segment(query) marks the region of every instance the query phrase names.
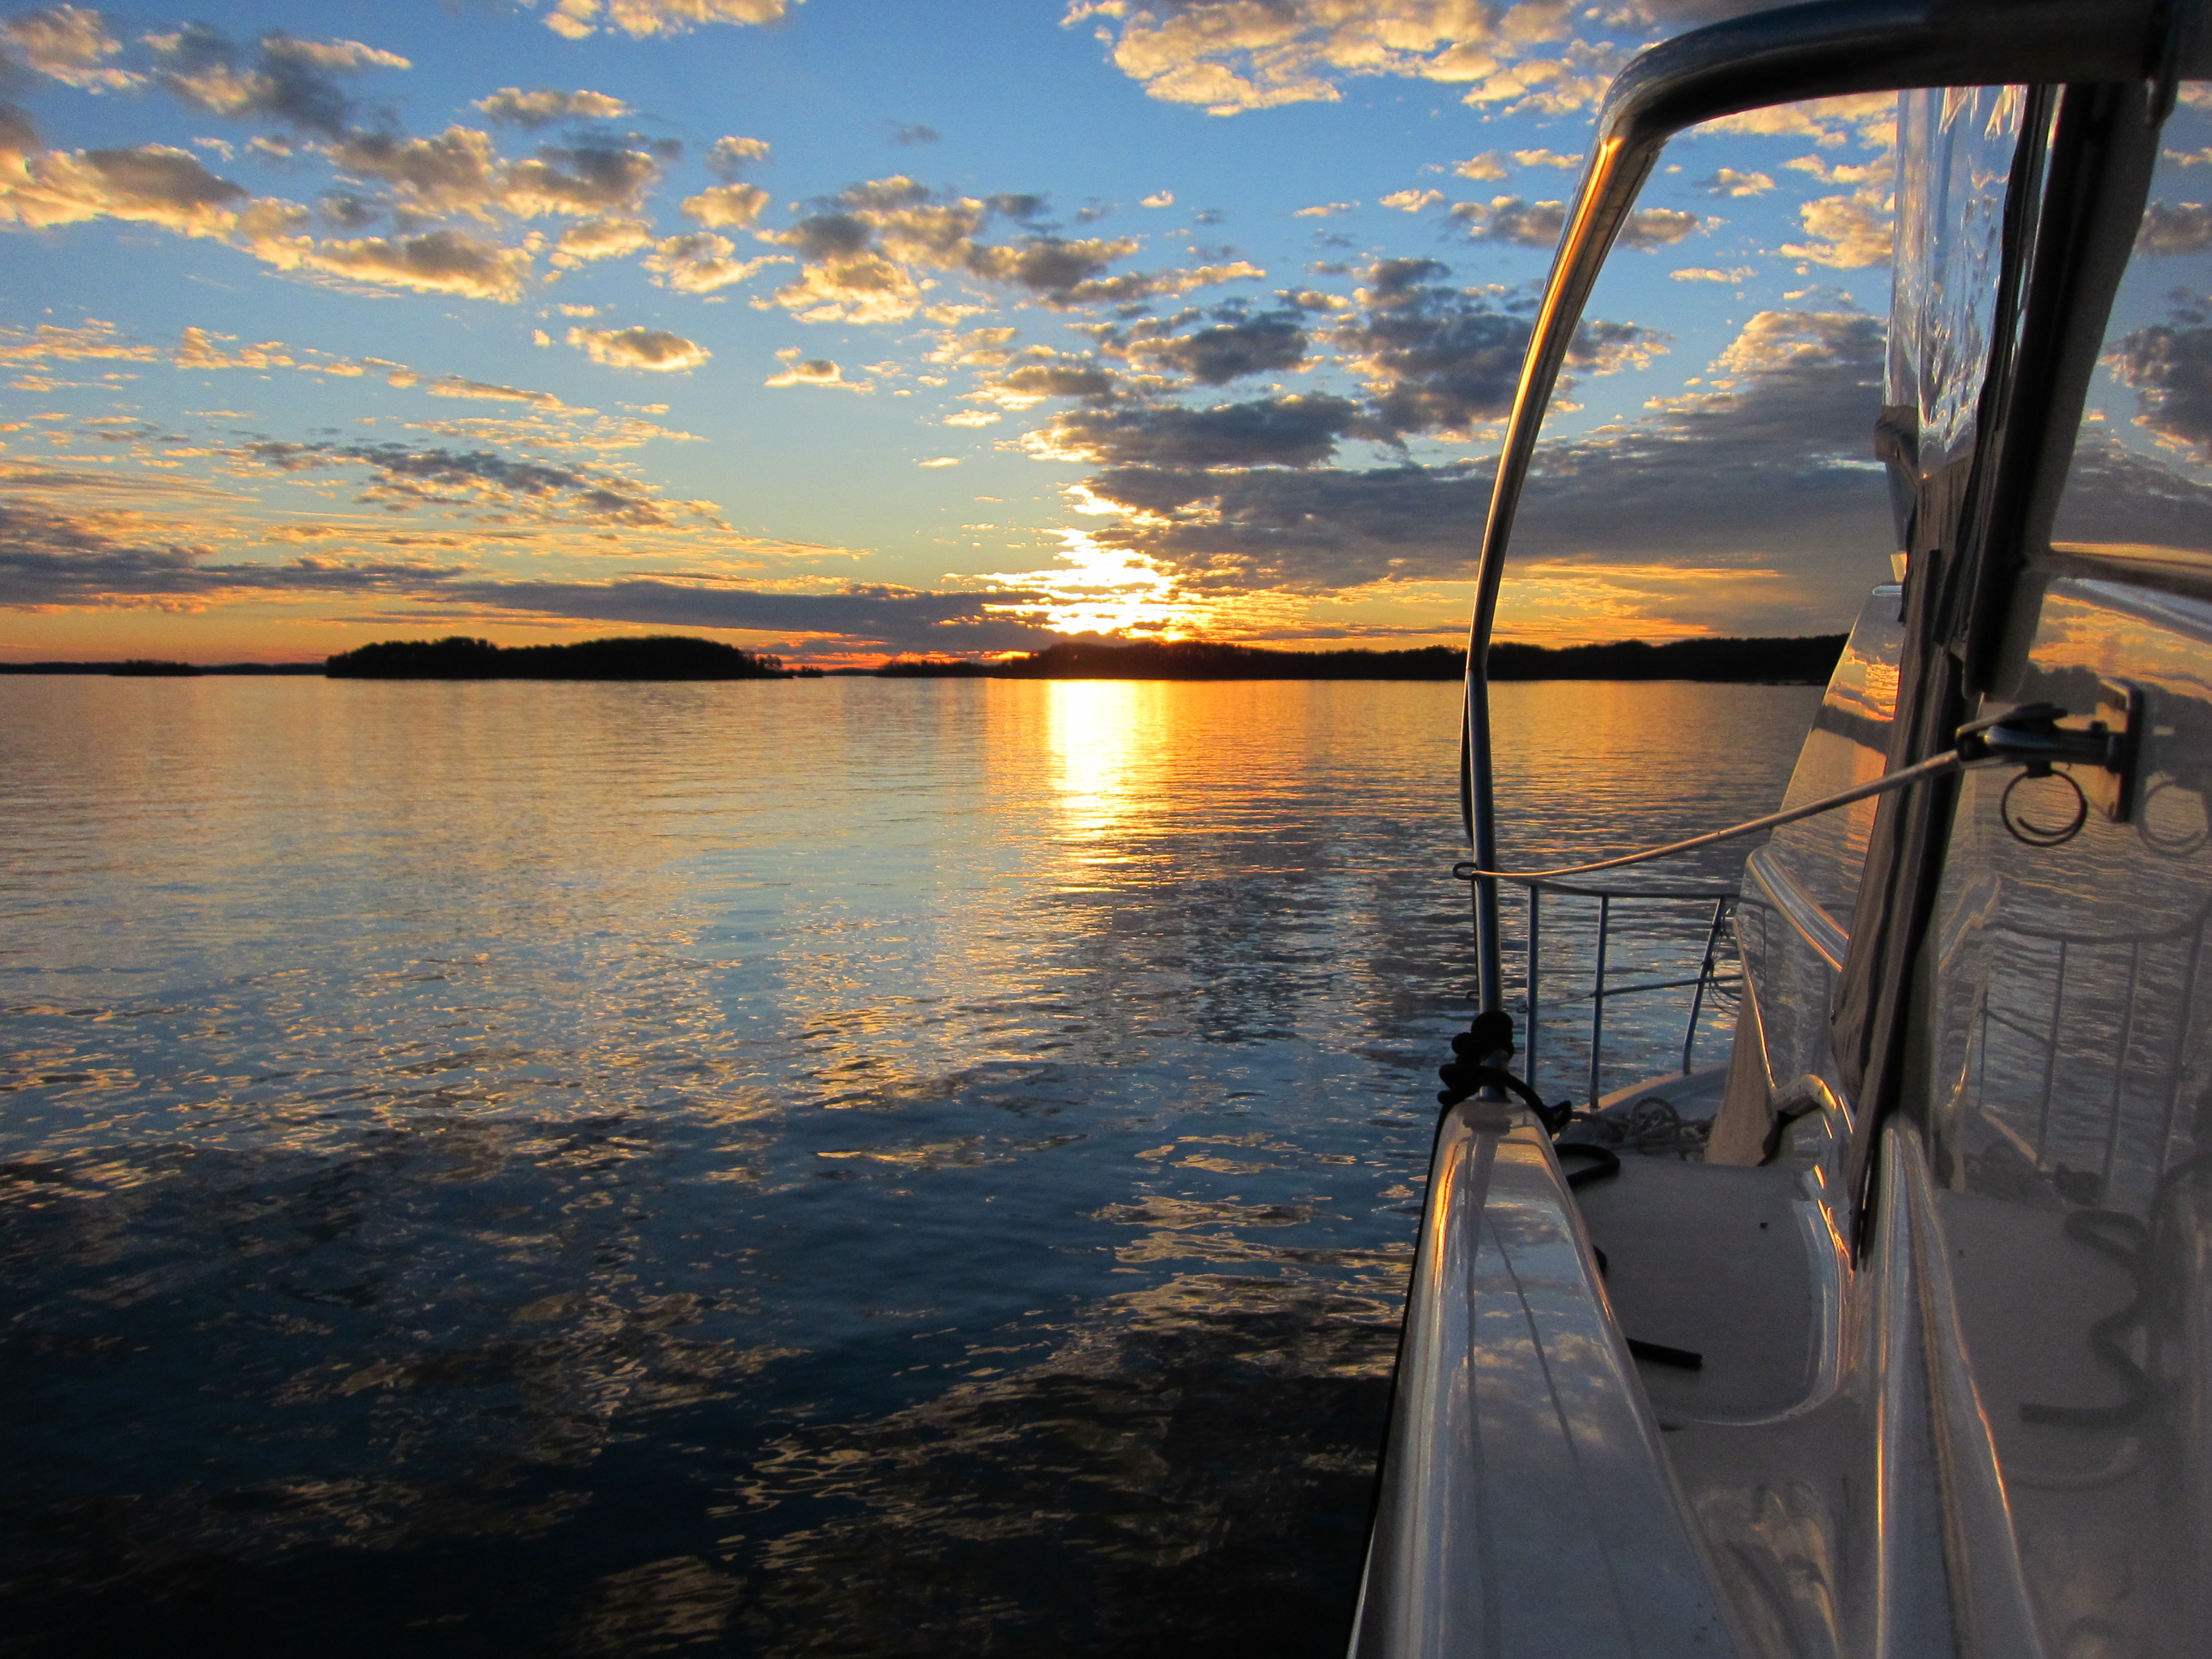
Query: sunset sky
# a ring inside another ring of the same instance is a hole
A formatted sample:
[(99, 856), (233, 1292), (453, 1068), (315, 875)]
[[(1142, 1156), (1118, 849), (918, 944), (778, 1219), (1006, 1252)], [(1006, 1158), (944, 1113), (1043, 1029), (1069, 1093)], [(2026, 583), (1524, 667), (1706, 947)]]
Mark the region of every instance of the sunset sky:
[[(1030, 649), (1081, 630), (1391, 647), (1457, 638), (1498, 428), (1598, 96), (1630, 54), (1714, 11), (1466, 0), (405, 0), (374, 8), (208, 6), (186, 15), (64, 6), (8, 14), (0, 132), (0, 658), (309, 659), (377, 639), (466, 632), (512, 642), (683, 630), (814, 662)], [(1883, 484), (1869, 453), (1887, 301), (1893, 100), (1875, 97), (1770, 112), (1693, 136), (1670, 153), (1593, 304), (1524, 520), (1502, 631), (1549, 641), (1839, 629), (1890, 553)]]

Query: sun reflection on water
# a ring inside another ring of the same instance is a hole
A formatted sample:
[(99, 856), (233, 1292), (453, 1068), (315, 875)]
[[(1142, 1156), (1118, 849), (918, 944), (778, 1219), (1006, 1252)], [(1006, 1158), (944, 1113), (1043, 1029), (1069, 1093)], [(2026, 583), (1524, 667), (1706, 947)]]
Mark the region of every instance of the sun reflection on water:
[[(1060, 793), (1066, 840), (1095, 843), (1103, 841), (1159, 799), (1158, 789), (1166, 739), (1165, 684), (1152, 682), (1062, 681), (1045, 684), (1047, 741), (1053, 760), (1052, 781)], [(1124, 861), (1127, 855), (1095, 846), (1079, 860), (1086, 864)]]

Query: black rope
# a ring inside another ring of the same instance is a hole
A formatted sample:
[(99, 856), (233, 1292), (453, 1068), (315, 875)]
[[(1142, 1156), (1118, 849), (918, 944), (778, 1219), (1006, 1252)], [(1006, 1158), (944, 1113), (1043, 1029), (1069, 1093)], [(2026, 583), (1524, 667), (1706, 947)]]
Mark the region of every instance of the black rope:
[(2025, 1423), (2085, 1429), (2115, 1429), (2135, 1423), (2150, 1401), (2154, 1389), (2152, 1379), (2136, 1361), (2124, 1339), (2140, 1321), (2147, 1287), (2147, 1260), (2150, 1231), (2142, 1220), (2124, 1212), (2088, 1207), (2069, 1212), (2063, 1225), (2066, 1235), (2118, 1263), (2129, 1275), (2133, 1294), (2124, 1307), (2091, 1325), (2088, 1341), (2092, 1352), (2125, 1387), (2128, 1397), (2113, 1404), (2087, 1407), (2022, 1402), (2018, 1413)]

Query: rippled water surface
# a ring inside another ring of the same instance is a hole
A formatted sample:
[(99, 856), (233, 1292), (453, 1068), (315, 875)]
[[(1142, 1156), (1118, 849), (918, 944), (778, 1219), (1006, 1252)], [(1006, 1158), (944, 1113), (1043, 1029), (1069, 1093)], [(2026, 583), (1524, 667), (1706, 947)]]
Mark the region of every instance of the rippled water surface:
[[(0, 678), (0, 1653), (204, 1650), (251, 1654), (1322, 1655), (1340, 1651), (1350, 1618), (1440, 1061), (1470, 979), (1454, 789), (1456, 686), (842, 681), (659, 686)], [(1818, 693), (1788, 688), (1548, 684), (1498, 688), (1510, 855), (1599, 854), (1771, 810)], [(1680, 1054), (1680, 999), (1607, 1018), (1621, 1084)], [(1630, 950), (1695, 949), (1680, 926), (1634, 935)]]

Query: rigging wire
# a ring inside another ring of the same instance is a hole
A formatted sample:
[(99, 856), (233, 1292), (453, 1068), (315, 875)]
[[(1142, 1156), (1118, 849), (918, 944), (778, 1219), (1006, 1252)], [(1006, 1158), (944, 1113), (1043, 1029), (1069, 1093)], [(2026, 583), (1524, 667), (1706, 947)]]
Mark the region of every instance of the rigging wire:
[(1466, 861), (1453, 866), (1453, 875), (1458, 878), (1533, 882), (1582, 875), (1635, 865), (1716, 844), (1787, 824), (1899, 788), (1921, 780), (1942, 776), (1961, 769), (1969, 763), (1957, 749), (1851, 788), (1775, 814), (1676, 842), (1603, 860), (1538, 871), (1488, 870)]
[[(1507, 871), (1485, 868), (1468, 861), (1454, 865), (1452, 873), (1458, 879), (1534, 883), (1626, 867), (1714, 845), (1784, 825), (1858, 801), (1977, 765), (1998, 763), (2023, 765), (2025, 777), (2051, 777), (2055, 764), (2089, 765), (2122, 775), (2123, 786), (2131, 763), (2131, 732), (2125, 725), (2118, 732), (2096, 720), (2085, 730), (2059, 727), (2068, 711), (2055, 704), (2033, 703), (1959, 727), (1955, 748), (1867, 782), (1778, 813), (1669, 844), (1606, 860), (1539, 871)], [(2081, 811), (2069, 824), (2048, 828), (2029, 825), (2026, 835), (2007, 813), (2006, 824), (2018, 838), (2041, 848), (2060, 846), (2078, 834), (2087, 817), (2087, 799), (2072, 777), (2060, 774), (2081, 798)]]

